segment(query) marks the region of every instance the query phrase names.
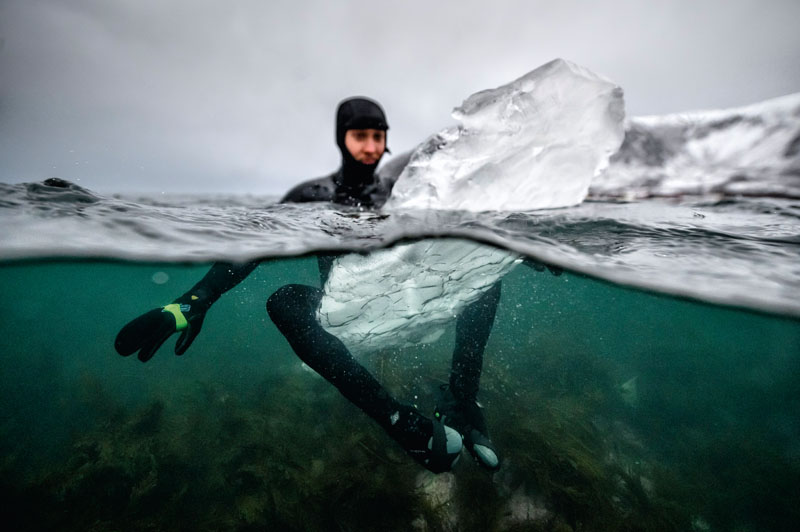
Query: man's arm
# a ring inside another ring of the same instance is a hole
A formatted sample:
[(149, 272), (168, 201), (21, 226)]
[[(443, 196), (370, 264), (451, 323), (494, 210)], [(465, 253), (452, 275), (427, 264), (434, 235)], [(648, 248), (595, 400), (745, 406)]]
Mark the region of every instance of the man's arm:
[[(175, 353), (180, 356), (188, 349), (200, 331), (207, 311), (223, 294), (243, 281), (256, 267), (261, 261), (251, 261), (243, 263), (215, 262), (205, 276), (188, 291), (169, 304), (149, 311), (125, 325), (117, 336), (115, 342), (115, 348), (122, 356), (129, 356), (138, 352), (138, 358), (143, 362), (149, 360), (163, 343), (175, 332), (181, 332), (175, 347)], [(332, 180), (330, 176), (305, 182), (293, 188), (282, 198), (281, 203), (328, 201), (332, 199)]]
[(206, 313), (212, 304), (224, 293), (238, 284), (254, 270), (258, 261), (244, 263), (233, 263), (221, 262), (215, 263), (207, 274), (187, 292), (169, 304), (149, 311), (133, 320), (124, 326), (115, 339), (115, 348), (120, 355), (129, 356), (138, 352), (138, 358), (143, 362), (148, 361), (165, 341), (176, 332), (181, 332), (175, 347), (175, 353), (180, 356), (188, 349), (201, 330)]
[(181, 298), (187, 297), (191, 300), (193, 296), (198, 300), (204, 301), (209, 306), (218, 300), (221, 295), (234, 287), (244, 280), (258, 265), (261, 261), (252, 261), (244, 263), (218, 262), (213, 264), (211, 268), (203, 278), (197, 283), (185, 294)]
[[(187, 292), (175, 300), (171, 306), (163, 307), (173, 313), (180, 311), (175, 315), (177, 323), (181, 323), (181, 312), (200, 313), (201, 317), (196, 328), (183, 335), (176, 346), (176, 353), (181, 354), (187, 349), (198, 332), (206, 311), (226, 292), (238, 285), (256, 268), (261, 261), (256, 260), (242, 263), (222, 262), (215, 262), (206, 275)], [(330, 177), (305, 182), (293, 188), (281, 199), (280, 203), (292, 203), (330, 200)], [(190, 326), (192, 319), (186, 316), (186, 320)]]
[(279, 203), (328, 202), (332, 201), (334, 197), (334, 184), (331, 176), (320, 178), (304, 182), (294, 187), (281, 199)]

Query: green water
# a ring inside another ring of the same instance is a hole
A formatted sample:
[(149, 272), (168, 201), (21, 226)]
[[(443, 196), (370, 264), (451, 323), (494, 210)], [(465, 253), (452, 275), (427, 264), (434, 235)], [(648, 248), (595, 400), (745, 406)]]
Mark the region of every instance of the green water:
[[(465, 454), (453, 473), (433, 477), (409, 459), (395, 443), (321, 378), (303, 368), (263, 309), (266, 298), (285, 282), (319, 284), (315, 258), (267, 262), (211, 308), (199, 337), (184, 357), (174, 356), (171, 339), (148, 364), (117, 355), (112, 346), (116, 333), (130, 319), (183, 293), (205, 273), (207, 265), (82, 262), (21, 263), (0, 265), (0, 490), (3, 520), (21, 530), (791, 530), (800, 516), (800, 321), (634, 291), (569, 273), (558, 277), (520, 267), (503, 279), (503, 295), (485, 357), (480, 399), (505, 466), (493, 476), (479, 469)], [(436, 384), (447, 381), (453, 329), (436, 343), (409, 350), (378, 352), (362, 360), (399, 398), (415, 401), (424, 412), (432, 412)]]

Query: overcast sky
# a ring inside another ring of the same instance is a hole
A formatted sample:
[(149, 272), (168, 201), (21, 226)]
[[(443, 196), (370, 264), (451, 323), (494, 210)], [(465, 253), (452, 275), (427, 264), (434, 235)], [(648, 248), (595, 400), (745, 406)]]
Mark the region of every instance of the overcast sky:
[(609, 78), (624, 88), (629, 116), (737, 106), (800, 91), (800, 0), (581, 1), (577, 0), (342, 1), (80, 0), (0, 0), (0, 181), (10, 183), (59, 176), (100, 192), (215, 192), (280, 194), (297, 181), (326, 174), (336, 168), (340, 159), (334, 144), (333, 109), (342, 98), (361, 93), (382, 102), (390, 122), (389, 145), (397, 153), (411, 148), (435, 131), (454, 122), (449, 112), (472, 92), (504, 84), (556, 57), (567, 58)]

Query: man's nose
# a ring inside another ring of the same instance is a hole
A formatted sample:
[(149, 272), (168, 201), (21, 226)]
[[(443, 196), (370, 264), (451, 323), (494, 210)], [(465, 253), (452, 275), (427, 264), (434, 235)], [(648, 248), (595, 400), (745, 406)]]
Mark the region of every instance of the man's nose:
[(377, 142), (373, 139), (368, 139), (366, 142), (364, 150), (372, 153), (377, 152)]

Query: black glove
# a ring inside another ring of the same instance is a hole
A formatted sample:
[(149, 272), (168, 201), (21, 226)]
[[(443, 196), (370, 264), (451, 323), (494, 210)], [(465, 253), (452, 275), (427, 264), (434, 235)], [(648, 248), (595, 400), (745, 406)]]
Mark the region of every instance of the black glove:
[(175, 350), (176, 355), (182, 355), (189, 347), (201, 330), (204, 318), (211, 304), (207, 299), (195, 294), (187, 293), (177, 299), (172, 303), (163, 307), (154, 309), (136, 318), (124, 326), (117, 336), (115, 342), (115, 348), (120, 355), (129, 356), (139, 350), (138, 357), (142, 362), (148, 361), (172, 333), (183, 331), (176, 343)]

